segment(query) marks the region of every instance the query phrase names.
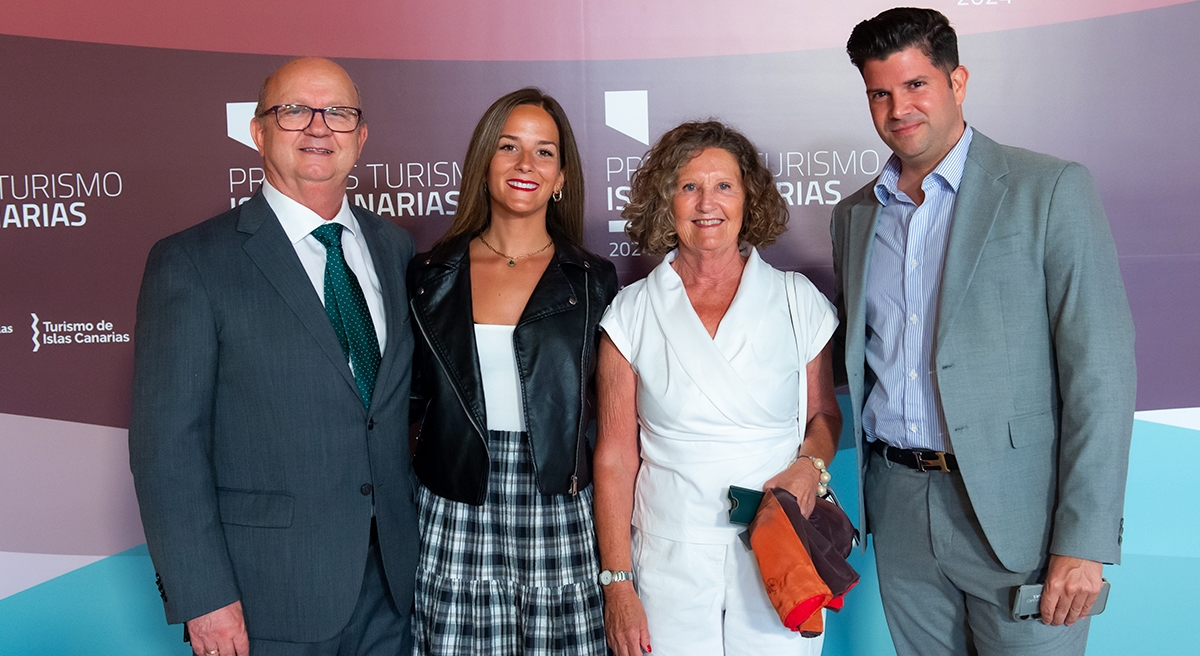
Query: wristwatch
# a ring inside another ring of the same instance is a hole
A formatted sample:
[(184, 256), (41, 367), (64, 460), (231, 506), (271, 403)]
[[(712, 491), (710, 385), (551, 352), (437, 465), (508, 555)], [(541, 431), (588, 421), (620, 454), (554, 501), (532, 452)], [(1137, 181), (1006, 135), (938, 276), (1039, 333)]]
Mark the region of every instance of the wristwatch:
[(629, 581), (633, 581), (633, 573), (630, 571), (622, 571), (602, 570), (599, 575), (599, 583), (603, 586), (607, 586), (614, 582)]

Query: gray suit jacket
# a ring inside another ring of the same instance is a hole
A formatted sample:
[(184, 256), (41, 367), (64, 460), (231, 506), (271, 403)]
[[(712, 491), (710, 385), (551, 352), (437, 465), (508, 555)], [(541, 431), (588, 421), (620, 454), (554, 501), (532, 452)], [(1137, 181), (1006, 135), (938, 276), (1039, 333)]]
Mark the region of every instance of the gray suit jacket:
[(414, 246), (407, 232), (360, 208), (353, 208), (381, 282), (387, 325), (387, 339), (370, 409), (365, 409), (331, 323), (287, 236), (260, 192), (240, 207), (158, 242), (149, 255), (137, 308), (133, 402), (130, 430), (130, 462), (150, 553), (157, 570), (168, 622), (183, 622), (241, 599), (251, 637), (297, 642), (329, 639), (347, 624), (357, 601), (368, 552), (373, 503), (389, 589), (402, 613), (410, 608), (418, 541), (407, 435), (412, 343), (404, 277)]
[[(1119, 562), (1124, 492), (1135, 397), (1133, 325), (1108, 224), (1088, 171), (1082, 166), (1021, 149), (1001, 146), (976, 131), (970, 146), (948, 238), (933, 349), (935, 387), (970, 500), (989, 543), (1004, 567), (1014, 571), (1032, 571), (1048, 552), (1110, 563)], [(861, 422), (863, 404), (875, 380), (865, 364), (865, 287), (879, 205), (873, 191), (874, 181), (836, 205), (832, 223), (835, 271), (840, 285), (838, 303), (858, 457), (860, 526), (866, 525), (863, 479), (867, 462)]]

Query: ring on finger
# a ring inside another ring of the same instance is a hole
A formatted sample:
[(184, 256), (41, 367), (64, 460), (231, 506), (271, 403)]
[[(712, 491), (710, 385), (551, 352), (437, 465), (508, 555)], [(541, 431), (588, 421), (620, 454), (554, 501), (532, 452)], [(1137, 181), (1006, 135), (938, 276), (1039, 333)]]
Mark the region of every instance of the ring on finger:
[(214, 656), (218, 654), (219, 654), (219, 649), (211, 649), (204, 652), (209, 656)]

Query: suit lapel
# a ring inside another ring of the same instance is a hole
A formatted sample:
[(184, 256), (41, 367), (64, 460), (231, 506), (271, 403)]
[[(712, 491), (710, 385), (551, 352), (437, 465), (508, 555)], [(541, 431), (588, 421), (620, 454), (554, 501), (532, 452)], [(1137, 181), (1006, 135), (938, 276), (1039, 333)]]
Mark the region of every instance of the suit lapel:
[(243, 205), (237, 230), (250, 235), (243, 245), (243, 249), (300, 320), (345, 379), (357, 397), (358, 391), (351, 371), (329, 319), (297, 255), (281, 225), (260, 191)]
[[(400, 321), (408, 311), (403, 302), (405, 286), (401, 276), (404, 270), (394, 250), (386, 247), (379, 231), (380, 227), (373, 219), (351, 206), (368, 247), (372, 263), (380, 283), (387, 330), (387, 339), (382, 354), (375, 387), (375, 399), (379, 396), (382, 390), (394, 389), (395, 385), (391, 383), (391, 378), (398, 373), (395, 364), (398, 354), (405, 343), (402, 331), (407, 329)], [(400, 303), (394, 302), (399, 297)], [(374, 400), (371, 407), (375, 407)]]
[[(852, 344), (855, 352), (847, 354), (848, 367), (853, 366), (859, 376), (863, 374), (862, 366), (865, 362), (865, 337), (866, 289), (869, 272), (869, 265), (880, 206), (873, 192), (868, 192), (861, 201), (850, 208), (850, 217), (847, 235), (846, 259), (842, 268), (845, 286), (843, 292), (845, 298), (848, 324), (846, 328), (848, 349)], [(861, 404), (862, 399), (856, 399), (855, 404)]]
[(970, 285), (983, 249), (1007, 192), (1007, 186), (1001, 181), (1007, 170), (1006, 162), (991, 140), (975, 131), (968, 154), (957, 198), (949, 235), (942, 275), (934, 349), (935, 356), (943, 344)]
[(861, 416), (865, 401), (865, 341), (866, 287), (870, 260), (879, 212), (881, 207), (873, 191), (875, 180), (863, 192), (863, 197), (850, 208), (848, 223), (845, 229), (845, 242), (842, 249), (842, 293), (846, 316), (845, 356), (856, 441), (856, 454), (858, 470), (859, 526), (867, 531), (864, 485), (867, 457), (864, 451)]

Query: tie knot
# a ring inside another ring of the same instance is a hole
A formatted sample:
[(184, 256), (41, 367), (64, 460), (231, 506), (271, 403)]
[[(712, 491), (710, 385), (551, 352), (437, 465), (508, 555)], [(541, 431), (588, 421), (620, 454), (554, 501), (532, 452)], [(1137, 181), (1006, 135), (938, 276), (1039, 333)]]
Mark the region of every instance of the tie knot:
[(340, 237), (343, 225), (330, 221), (312, 231), (312, 235), (327, 248), (341, 248), (341, 242)]

